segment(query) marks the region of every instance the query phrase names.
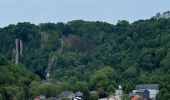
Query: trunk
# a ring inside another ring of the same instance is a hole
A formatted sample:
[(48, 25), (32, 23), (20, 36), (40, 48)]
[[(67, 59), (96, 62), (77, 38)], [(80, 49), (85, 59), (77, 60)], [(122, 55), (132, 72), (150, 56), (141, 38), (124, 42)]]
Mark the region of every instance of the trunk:
[(19, 62), (19, 40), (17, 39), (15, 39), (15, 64), (18, 64)]
[(22, 56), (23, 52), (23, 43), (21, 39), (20, 41), (20, 56)]

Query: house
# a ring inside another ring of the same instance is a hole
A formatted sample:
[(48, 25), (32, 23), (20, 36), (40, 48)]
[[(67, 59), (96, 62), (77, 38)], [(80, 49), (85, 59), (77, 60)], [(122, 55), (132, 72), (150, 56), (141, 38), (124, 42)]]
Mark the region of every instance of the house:
[(96, 95), (98, 96), (98, 92), (96, 91), (90, 91), (89, 94), (93, 96), (97, 96)]
[(75, 93), (75, 97), (74, 100), (82, 100), (83, 94), (83, 93), (79, 91)]
[(71, 100), (75, 98), (75, 97), (74, 93), (73, 93), (69, 91), (64, 91), (60, 93), (60, 98), (62, 99), (66, 99)]
[(89, 91), (90, 95), (98, 95), (98, 92), (96, 91), (90, 91), (90, 93)]
[(82, 97), (83, 95), (83, 93), (79, 91), (75, 93), (75, 97)]
[(101, 99), (97, 99), (100, 100), (109, 100), (106, 98), (99, 98)]
[(38, 96), (33, 99), (35, 100), (41, 100), (39, 96)]
[(133, 90), (133, 94), (134, 93), (138, 90), (148, 90), (150, 92), (149, 97), (153, 100), (157, 99), (156, 98), (157, 93), (158, 95), (159, 89), (159, 84), (145, 84), (141, 85), (136, 85), (135, 89), (137, 90)]
[(83, 99), (79, 97), (76, 97), (72, 100), (83, 100)]
[(117, 96), (111, 96), (106, 99), (108, 100), (117, 100), (116, 97)]
[(35, 97), (34, 100), (47, 100), (45, 96), (43, 95), (42, 95)]
[(121, 85), (119, 85), (119, 89), (117, 90), (115, 90), (116, 100), (122, 100), (123, 95), (123, 91)]
[(149, 98), (150, 92), (148, 90), (142, 89), (140, 89), (136, 91), (136, 95), (137, 95), (143, 100), (149, 100), (150, 96)]
[(106, 98), (102, 98), (98, 100), (122, 100), (123, 96), (123, 91), (121, 85), (119, 85), (119, 89), (115, 90), (115, 96), (109, 96)]
[(170, 18), (170, 11), (165, 11), (167, 12), (163, 12), (161, 15), (161, 13), (157, 13), (153, 18), (155, 19), (166, 18)]
[(129, 93), (129, 96), (130, 100), (140, 100), (140, 96), (135, 93)]
[(47, 99), (50, 100), (62, 100), (56, 97), (51, 97)]
[(116, 97), (117, 96), (110, 96), (106, 98), (102, 98), (98, 100), (117, 100)]

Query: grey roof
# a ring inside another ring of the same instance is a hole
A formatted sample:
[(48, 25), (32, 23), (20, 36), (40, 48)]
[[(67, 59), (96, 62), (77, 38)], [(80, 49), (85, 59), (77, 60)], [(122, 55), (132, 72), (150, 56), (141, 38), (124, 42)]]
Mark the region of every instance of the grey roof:
[(76, 95), (74, 96), (79, 97), (83, 96), (83, 93), (79, 91), (74, 94)]
[(140, 92), (140, 93), (146, 91), (150, 92), (148, 90), (144, 89), (140, 89), (136, 91), (137, 92), (135, 93)]
[(98, 92), (96, 91), (91, 91), (88, 93), (93, 94), (98, 94)]
[(41, 95), (39, 96), (41, 100), (47, 100), (45, 96), (43, 95)]
[(66, 97), (66, 98), (71, 94), (73, 93), (69, 91), (64, 91), (60, 93), (60, 97)]
[(141, 85), (136, 85), (136, 90), (143, 89), (154, 89), (158, 90), (159, 88), (159, 84), (145, 84)]

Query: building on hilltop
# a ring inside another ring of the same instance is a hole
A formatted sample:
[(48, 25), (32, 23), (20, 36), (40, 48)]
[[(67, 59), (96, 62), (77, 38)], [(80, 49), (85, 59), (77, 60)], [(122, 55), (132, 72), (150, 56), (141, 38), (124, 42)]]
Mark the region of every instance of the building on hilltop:
[(155, 19), (166, 18), (170, 18), (170, 11), (165, 11), (167, 12), (163, 12), (161, 15), (161, 13), (157, 13), (153, 18)]

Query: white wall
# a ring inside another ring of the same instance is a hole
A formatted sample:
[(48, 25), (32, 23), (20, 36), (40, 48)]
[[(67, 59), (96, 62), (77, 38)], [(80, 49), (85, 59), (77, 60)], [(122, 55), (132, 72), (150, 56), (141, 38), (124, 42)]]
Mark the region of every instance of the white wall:
[[(155, 98), (157, 93), (160, 92), (158, 90), (148, 89), (147, 89), (150, 93), (150, 98)], [(134, 93), (138, 90), (133, 90), (133, 94)]]

